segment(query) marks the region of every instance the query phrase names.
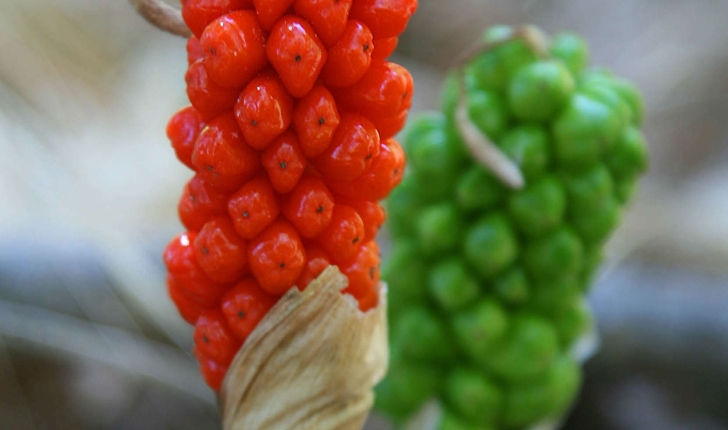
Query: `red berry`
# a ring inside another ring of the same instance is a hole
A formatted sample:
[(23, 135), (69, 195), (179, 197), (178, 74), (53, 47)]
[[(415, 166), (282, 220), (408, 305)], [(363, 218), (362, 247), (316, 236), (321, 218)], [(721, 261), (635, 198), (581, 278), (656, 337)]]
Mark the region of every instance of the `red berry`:
[(168, 282), (169, 288), (184, 290), (188, 296), (205, 306), (214, 306), (218, 301), (228, 286), (214, 282), (205, 275), (197, 262), (192, 244), (196, 237), (195, 233), (186, 233), (178, 236), (169, 243), (164, 253), (164, 262), (168, 270)]
[(203, 58), (204, 54), (199, 40), (196, 36), (191, 36), (188, 40), (186, 46), (187, 53), (188, 59), (188, 65), (190, 65), (196, 61)]
[(236, 10), (247, 9), (251, 8), (251, 0), (182, 0), (182, 16), (188, 26), (195, 36), (199, 38), (208, 24), (218, 17)]
[(288, 193), (294, 188), (303, 174), (306, 167), (306, 158), (300, 147), (299, 141), (295, 133), (289, 130), (274, 140), (273, 144), (266, 149), (261, 155), (261, 163), (267, 172), (273, 187), (278, 193)]
[(204, 51), (205, 65), (210, 76), (215, 82), (225, 87), (242, 87), (261, 70), (266, 66), (267, 62), (265, 51), (265, 36), (258, 22), (254, 12), (248, 10), (233, 12), (218, 18), (206, 28), (200, 40), (201, 45)]
[(388, 38), (378, 39), (373, 41), (374, 49), (372, 55), (372, 59), (385, 60), (396, 50), (398, 43), (398, 37), (392, 37)]
[[(352, 294), (360, 303), (360, 309), (364, 311), (370, 308), (362, 306), (361, 300), (371, 295), (371, 292), (374, 291), (380, 279), (380, 271), (379, 273), (380, 259), (376, 249), (368, 244), (362, 245), (358, 248), (356, 256), (351, 260), (341, 263), (339, 266), (343, 274), (347, 276), (349, 283), (347, 288), (342, 291), (345, 293)], [(373, 305), (376, 306), (376, 301)]]
[(213, 219), (204, 225), (203, 229), (198, 234), (194, 242), (195, 253), (198, 263), (203, 270), (212, 280), (223, 283), (231, 283), (241, 278), (246, 272), (247, 267), (246, 256), (246, 242), (237, 233), (229, 216), (221, 216)]
[(302, 97), (311, 90), (324, 66), (327, 56), (325, 48), (317, 36), (312, 26), (301, 18), (294, 16), (286, 16), (277, 22), (272, 29), (267, 42), (266, 48), (268, 59), (278, 73), (286, 88), (292, 96), (298, 98)]
[(276, 195), (268, 179), (264, 176), (258, 176), (245, 184), (235, 193), (230, 198), (227, 208), (237, 233), (244, 239), (251, 239), (259, 234), (272, 222), (277, 218), (280, 210), (277, 201)]
[(250, 81), (241, 94), (235, 106), (235, 116), (246, 140), (252, 147), (258, 150), (263, 150), (278, 136), (290, 126), (293, 109), (293, 100), (279, 79), (269, 74), (265, 74)]
[(364, 116), (352, 113), (344, 113), (341, 117), (341, 121), (333, 136), (331, 144), (324, 152), (313, 161), (314, 165), (327, 180), (340, 181), (350, 181), (361, 175), (378, 155), (380, 143), (379, 135), (374, 125)]
[(195, 345), (203, 355), (223, 365), (229, 365), (240, 347), (242, 343), (233, 333), (227, 325), (227, 321), (220, 309), (211, 309), (203, 312), (198, 319), (195, 325), (195, 329), (193, 334)]
[(367, 243), (374, 240), (378, 232), (384, 223), (386, 217), (386, 213), (384, 209), (381, 205), (374, 201), (351, 199), (343, 197), (337, 197), (336, 199), (337, 203), (345, 204), (352, 207), (360, 216), (364, 224), (365, 235), (364, 242)]
[(296, 282), (296, 286), (302, 291), (328, 267), (331, 265), (330, 259), (324, 250), (314, 243), (309, 243), (305, 245), (307, 261), (301, 274)]
[(183, 164), (194, 170), (191, 159), (193, 148), (199, 134), (205, 125), (200, 114), (191, 105), (179, 111), (172, 117), (167, 126), (166, 133), (169, 139), (177, 157)]
[(340, 118), (334, 98), (325, 86), (317, 85), (300, 100), (293, 113), (293, 126), (299, 138), (302, 150), (307, 157), (315, 157), (324, 151), (329, 145), (333, 135), (340, 122)]
[(418, 0), (357, 0), (353, 5), (350, 11), (350, 18), (362, 21), (369, 26), (376, 39), (393, 37), (397, 36), (403, 32), (409, 20), (416, 10), (418, 5)]
[(209, 358), (202, 354), (196, 346), (194, 349), (194, 353), (199, 363), (199, 368), (203, 378), (208, 386), (215, 391), (219, 391), (228, 369), (228, 366), (221, 364), (216, 361)]
[(295, 13), (304, 18), (311, 23), (318, 36), (325, 46), (330, 46), (339, 38), (346, 25), (352, 0), (295, 0), (293, 5)]
[(178, 205), (178, 211), (181, 222), (189, 231), (198, 231), (213, 217), (226, 214), (229, 192), (225, 190), (214, 186), (205, 181), (198, 173), (185, 185), (183, 194)]
[(207, 181), (214, 185), (229, 188), (237, 188), (254, 172), (259, 164), (258, 155), (246, 142), (233, 115), (226, 114), (211, 121), (199, 136), (192, 155), (192, 162), (201, 176)]
[(204, 59), (199, 59), (190, 65), (185, 76), (187, 87), (187, 93), (191, 103), (202, 116), (204, 120), (210, 120), (231, 109), (235, 104), (241, 90), (234, 88), (224, 88), (211, 80), (204, 65)]
[(342, 88), (351, 86), (362, 78), (370, 66), (374, 48), (372, 35), (368, 28), (361, 21), (351, 20), (346, 25), (344, 32), (334, 45), (328, 49), (328, 59), (321, 73), (322, 80), (327, 86)]
[(349, 182), (332, 182), (328, 184), (331, 190), (346, 197), (359, 199), (376, 201), (384, 199), (401, 180), (404, 173), (405, 160), (405, 155), (400, 145), (394, 139), (390, 139), (380, 144), (380, 155), (376, 158), (368, 169), (359, 177), (353, 181)]
[(283, 220), (277, 220), (268, 227), (262, 233), (251, 240), (248, 250), (248, 259), (251, 272), (262, 288), (268, 293), (274, 295), (281, 295), (291, 288), (301, 273), (306, 261), (305, 251), (298, 233), (291, 224)]
[(343, 90), (332, 90), (340, 110), (355, 111), (371, 119), (380, 118), (386, 118), (398, 115), (404, 110), (411, 106), (411, 76), (405, 68), (393, 63), (378, 60), (374, 60), (365, 74), (356, 84)]
[(244, 342), (251, 333), (276, 302), (277, 298), (266, 293), (260, 287), (253, 279), (248, 278), (238, 283), (231, 289), (226, 292), (221, 301), (221, 308), (231, 330), (240, 341)]
[(173, 277), (167, 275), (167, 290), (169, 296), (175, 305), (180, 315), (187, 323), (194, 325), (203, 311), (212, 307), (204, 304), (200, 302), (188, 294)]
[(408, 116), (409, 110), (405, 109), (398, 115), (386, 118), (372, 118), (372, 122), (376, 127), (379, 132), (381, 141), (389, 139), (393, 137), (402, 130), (405, 125)]
[(334, 206), (334, 199), (323, 181), (319, 178), (313, 175), (307, 175), (302, 178), (298, 184), (286, 198), (282, 206), (282, 211), (284, 215), (297, 229), (301, 236), (308, 238), (313, 238), (319, 235), (328, 225), (331, 220)]
[(260, 22), (263, 28), (267, 31), (271, 30), (271, 28), (279, 19), (291, 6), (294, 0), (252, 0), (254, 4)]
[(348, 260), (354, 257), (365, 236), (363, 221), (357, 212), (352, 208), (348, 206), (337, 203), (334, 207), (330, 223), (317, 239), (318, 242), (335, 263)]

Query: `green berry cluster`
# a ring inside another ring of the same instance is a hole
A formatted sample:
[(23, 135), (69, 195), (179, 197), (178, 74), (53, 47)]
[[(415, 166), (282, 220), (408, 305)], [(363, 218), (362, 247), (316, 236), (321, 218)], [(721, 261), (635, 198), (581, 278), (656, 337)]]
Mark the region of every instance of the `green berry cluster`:
[[(531, 44), (520, 38), (509, 39), (476, 56), (464, 68), (462, 78), (470, 120), (521, 170), (526, 185), (519, 191), (508, 187), (472, 158), (454, 121), (460, 90), (453, 74), (444, 89), (443, 112), (428, 113), (412, 120), (403, 140), (410, 171), (387, 201), (393, 249), (382, 273), (389, 286), (392, 355), (389, 374), (376, 393), (378, 408), (402, 423), (430, 399), (437, 398), (445, 409), (440, 429), (522, 429), (546, 419), (560, 417), (574, 400), (581, 383), (581, 368), (570, 352), (575, 344), (594, 324), (584, 298), (594, 273), (601, 261), (603, 245), (620, 221), (622, 209), (634, 193), (638, 178), (647, 168), (647, 146), (639, 128), (643, 114), (641, 97), (633, 86), (604, 70), (585, 70), (589, 52), (583, 40), (572, 34), (559, 34), (548, 43), (548, 55), (538, 54)], [(514, 32), (510, 27), (496, 27), (484, 34), (490, 43)]]

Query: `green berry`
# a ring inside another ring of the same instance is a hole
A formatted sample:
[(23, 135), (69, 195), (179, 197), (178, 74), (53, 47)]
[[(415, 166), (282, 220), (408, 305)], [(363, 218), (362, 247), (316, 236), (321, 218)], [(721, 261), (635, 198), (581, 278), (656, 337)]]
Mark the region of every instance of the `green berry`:
[(544, 373), (552, 363), (559, 351), (559, 341), (558, 334), (554, 326), (546, 320), (534, 315), (522, 314), (514, 317), (511, 321), (510, 327), (503, 345), (492, 352), (487, 360), (487, 366), (496, 377), (509, 383), (525, 382), (536, 378)]
[(583, 285), (588, 288), (592, 283), (599, 270), (600, 266), (604, 260), (604, 256), (601, 247), (595, 248), (586, 248), (584, 255), (584, 262), (581, 277)]
[(577, 235), (570, 228), (562, 227), (548, 235), (532, 242), (527, 245), (524, 252), (524, 263), (529, 276), (538, 280), (551, 280), (568, 277), (576, 276), (582, 268), (583, 252), (583, 244)]
[(615, 186), (614, 194), (618, 201), (623, 205), (631, 201), (637, 193), (639, 189), (638, 177), (623, 177), (618, 180)]
[(525, 190), (512, 194), (508, 201), (508, 210), (516, 226), (521, 233), (529, 237), (538, 237), (550, 232), (562, 222), (566, 209), (566, 195), (560, 182), (554, 177), (546, 176), (529, 185)]
[(470, 212), (485, 209), (499, 203), (503, 198), (506, 192), (504, 187), (499, 180), (484, 168), (478, 165), (471, 165), (461, 176), (457, 183), (455, 192), (457, 201), (459, 206), (462, 210)]
[(598, 246), (603, 244), (609, 237), (621, 220), (621, 209), (617, 201), (610, 197), (604, 204), (591, 213), (587, 212), (583, 212), (572, 218), (572, 225), (584, 244), (588, 246)]
[(541, 314), (551, 317), (565, 311), (573, 302), (579, 298), (583, 291), (579, 278), (575, 276), (558, 279), (537, 281), (533, 283), (530, 299), (526, 307), (532, 309)]
[(634, 177), (646, 170), (648, 166), (648, 156), (647, 145), (643, 135), (639, 130), (633, 127), (629, 127), (626, 131), (617, 145), (606, 157), (606, 163), (612, 173), (617, 180), (627, 177)]
[(550, 162), (551, 157), (548, 132), (542, 127), (536, 125), (528, 124), (513, 127), (503, 135), (499, 142), (499, 146), (506, 155), (519, 166), (527, 181), (532, 180), (542, 175), (546, 170)]
[(493, 279), (493, 293), (504, 302), (510, 304), (519, 304), (524, 302), (529, 298), (530, 290), (528, 280), (525, 271), (520, 267), (515, 267), (499, 275)]
[(443, 309), (447, 311), (456, 311), (466, 306), (474, 301), (479, 294), (479, 287), (476, 279), (470, 273), (462, 258), (453, 257), (439, 263), (432, 268), (429, 277), (429, 290), (436, 303)]
[(387, 224), (389, 231), (396, 237), (406, 238), (412, 236), (415, 232), (415, 227), (411, 221), (420, 213), (422, 208), (426, 203), (421, 190), (422, 184), (418, 179), (411, 175), (406, 175), (398, 186), (390, 194), (386, 202), (387, 216), (388, 221)]
[(457, 413), (471, 423), (482, 426), (497, 423), (502, 409), (502, 394), (499, 387), (485, 375), (474, 369), (457, 367), (449, 374), (444, 384), (444, 395), (447, 402)]
[(460, 212), (455, 203), (445, 202), (425, 209), (419, 217), (416, 224), (417, 236), (420, 242), (422, 251), (428, 255), (433, 255), (448, 252), (453, 250), (462, 242), (462, 228), (463, 224)]
[(487, 359), (504, 336), (508, 326), (508, 322), (505, 310), (495, 300), (488, 298), (483, 298), (473, 306), (455, 315), (452, 321), (454, 334), (459, 346), (472, 358), (481, 362)]
[(401, 314), (400, 310), (415, 303), (423, 303), (427, 296), (427, 266), (416, 242), (411, 240), (395, 241), (390, 255), (384, 259), (381, 270), (381, 276), (388, 282), (388, 308), (393, 321)]
[(569, 306), (565, 308), (563, 312), (555, 313), (554, 322), (558, 332), (560, 342), (563, 348), (569, 348), (582, 336), (592, 329), (593, 325), (593, 319), (592, 314), (585, 300), (579, 299), (573, 301)]
[(507, 127), (509, 119), (508, 111), (506, 103), (498, 93), (491, 91), (478, 90), (468, 91), (467, 99), (468, 109), (468, 114), (473, 123), (487, 136), (493, 140), (497, 139)]
[(435, 361), (445, 360), (453, 355), (453, 348), (445, 326), (438, 315), (423, 306), (411, 306), (401, 314), (393, 329), (393, 338), (405, 356), (411, 359), (422, 361), (426, 360)]
[(508, 102), (512, 115), (522, 121), (541, 122), (548, 121), (559, 113), (574, 92), (575, 82), (570, 72), (563, 63), (556, 61), (542, 60), (521, 68), (514, 77), (508, 88)]
[(499, 213), (494, 213), (478, 220), (468, 231), (465, 238), (464, 253), (466, 259), (477, 273), (484, 279), (488, 279), (506, 268), (515, 261), (518, 254), (518, 243), (517, 238), (506, 216)]
[[(469, 65), (467, 69), (476, 79), (476, 84), (478, 88), (485, 90), (505, 91), (510, 83), (510, 79), (518, 69), (537, 60), (537, 55), (526, 43), (520, 40), (514, 40), (505, 43), (475, 58)], [(485, 39), (493, 40), (488, 34)]]
[(552, 40), (549, 50), (552, 56), (562, 61), (574, 76), (578, 74), (584, 69), (588, 62), (589, 56), (588, 47), (585, 41), (577, 35), (572, 33), (565, 32), (556, 35)]
[(587, 166), (597, 162), (602, 155), (610, 150), (621, 137), (622, 125), (619, 116), (605, 104), (583, 95), (576, 94), (553, 124), (553, 131), (556, 161), (560, 164), (577, 170), (580, 166)]
[(567, 194), (569, 213), (573, 215), (585, 213), (592, 214), (600, 207), (604, 205), (611, 197), (613, 193), (613, 182), (609, 170), (601, 163), (597, 163), (586, 169), (573, 173), (568, 173), (562, 176), (562, 182), (564, 183)]
[(468, 422), (447, 408), (444, 409), (438, 428), (436, 429), (441, 430), (495, 430), (495, 427), (472, 424)]
[(435, 366), (417, 362), (412, 362), (393, 358), (387, 378), (377, 387), (377, 394), (386, 395), (388, 402), (380, 401), (385, 411), (392, 411), (403, 418), (409, 416), (420, 408), (422, 404), (434, 396), (440, 389), (442, 377), (440, 369)]

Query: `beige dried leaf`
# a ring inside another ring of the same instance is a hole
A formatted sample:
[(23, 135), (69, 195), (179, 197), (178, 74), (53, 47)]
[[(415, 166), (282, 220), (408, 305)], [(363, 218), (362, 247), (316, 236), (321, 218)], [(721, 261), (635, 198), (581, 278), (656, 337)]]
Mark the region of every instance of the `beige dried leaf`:
[(301, 293), (294, 287), (284, 295), (254, 330), (234, 359), (224, 380), (220, 394), (220, 404), (224, 430), (292, 429), (341, 430), (360, 430), (373, 403), (373, 386), (385, 376), (388, 358), (385, 286), (381, 287), (380, 306), (365, 313), (360, 312), (351, 296), (340, 294), (347, 284), (347, 278), (334, 266), (330, 266)]

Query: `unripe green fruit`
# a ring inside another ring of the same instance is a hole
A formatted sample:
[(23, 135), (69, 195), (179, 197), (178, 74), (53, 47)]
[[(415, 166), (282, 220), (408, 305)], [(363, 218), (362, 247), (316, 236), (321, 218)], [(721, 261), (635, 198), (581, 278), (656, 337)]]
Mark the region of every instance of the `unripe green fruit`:
[(515, 126), (503, 135), (499, 142), (499, 146), (507, 156), (517, 164), (528, 182), (539, 177), (545, 172), (550, 162), (551, 158), (549, 139), (548, 132), (542, 127), (531, 124)]
[(393, 328), (393, 337), (400, 347), (402, 352), (407, 358), (420, 361), (435, 361), (444, 360), (455, 354), (445, 325), (437, 315), (424, 307), (420, 306), (407, 308), (399, 318)]
[(577, 75), (584, 69), (588, 61), (589, 56), (588, 47), (583, 39), (577, 35), (572, 33), (561, 33), (556, 35), (553, 39), (549, 50), (552, 56), (562, 61), (572, 74)]
[(388, 281), (388, 308), (391, 322), (401, 314), (400, 310), (416, 303), (423, 303), (427, 296), (427, 266), (416, 242), (412, 240), (403, 240), (395, 243), (389, 257), (383, 261), (381, 272), (382, 277)]
[(493, 279), (493, 291), (499, 299), (508, 304), (521, 304), (528, 300), (530, 293), (529, 281), (525, 272), (522, 267), (515, 267), (499, 275)]
[(473, 369), (465, 368), (457, 368), (445, 379), (444, 392), (446, 401), (458, 414), (466, 418), (472, 423), (485, 426), (497, 423), (503, 402), (501, 390), (494, 382), (481, 373)]
[(541, 281), (549, 281), (576, 276), (582, 267), (583, 255), (583, 244), (577, 235), (570, 228), (563, 227), (543, 237), (528, 244), (524, 251), (524, 261), (527, 272), (533, 279)]
[(452, 320), (453, 330), (458, 344), (470, 357), (479, 362), (487, 360), (493, 350), (503, 338), (508, 327), (508, 321), (505, 309), (496, 301), (490, 298), (483, 298), (471, 307), (466, 309), (454, 316)]
[(452, 312), (461, 309), (471, 303), (476, 299), (479, 294), (480, 289), (476, 278), (470, 274), (468, 268), (462, 259), (457, 257), (452, 257), (436, 265), (431, 271), (429, 277), (429, 290), (431, 295), (437, 304), (444, 310)]
[(537, 237), (542, 236), (551, 231), (562, 222), (566, 209), (566, 195), (560, 182), (555, 177), (547, 176), (534, 182), (521, 192), (512, 194), (507, 203), (509, 212), (518, 230), (527, 237)]
[(507, 217), (499, 212), (480, 219), (466, 232), (464, 248), (464, 254), (466, 259), (477, 273), (484, 279), (489, 278), (506, 268), (515, 260), (518, 252), (518, 244), (516, 236)]
[(432, 206), (424, 210), (417, 220), (416, 228), (421, 248), (426, 255), (432, 255), (454, 250), (462, 242), (462, 228), (463, 224), (460, 212), (456, 205), (448, 202)]
[(477, 165), (473, 165), (464, 172), (458, 181), (456, 187), (456, 199), (461, 209), (465, 211), (475, 211), (485, 209), (499, 203), (505, 194), (505, 187), (491, 173), (481, 166)]
[(558, 114), (564, 105), (569, 99), (574, 91), (575, 85), (574, 79), (568, 69), (561, 62), (555, 61), (542, 60), (523, 67), (515, 75), (508, 88), (508, 102), (512, 115), (521, 121), (540, 122), (548, 121)]
[(486, 135), (492, 139), (497, 139), (503, 132), (508, 124), (509, 118), (508, 108), (505, 101), (498, 93), (480, 90), (475, 90), (468, 93), (468, 115), (475, 125)]

